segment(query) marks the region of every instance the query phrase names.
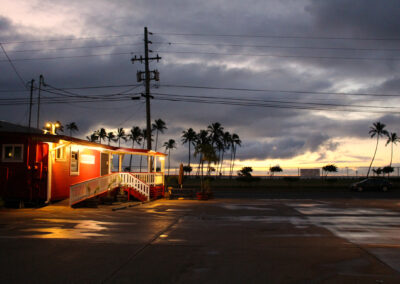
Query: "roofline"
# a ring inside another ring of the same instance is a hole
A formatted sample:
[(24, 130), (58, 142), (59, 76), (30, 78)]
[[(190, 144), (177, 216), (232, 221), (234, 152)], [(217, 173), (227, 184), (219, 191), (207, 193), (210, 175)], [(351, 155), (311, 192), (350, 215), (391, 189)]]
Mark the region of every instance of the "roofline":
[(111, 146), (103, 144), (88, 141), (78, 138), (68, 136), (64, 135), (40, 134), (34, 133), (8, 132), (0, 132), (0, 136), (5, 136), (8, 134), (18, 135), (22, 136), (26, 136), (36, 141), (55, 143), (59, 143), (61, 139), (62, 140), (81, 145), (92, 147), (98, 147), (115, 152), (122, 154), (130, 154), (130, 153), (134, 154), (150, 156), (160, 156), (164, 157), (168, 155), (167, 154), (151, 150), (143, 149), (138, 149), (121, 147)]

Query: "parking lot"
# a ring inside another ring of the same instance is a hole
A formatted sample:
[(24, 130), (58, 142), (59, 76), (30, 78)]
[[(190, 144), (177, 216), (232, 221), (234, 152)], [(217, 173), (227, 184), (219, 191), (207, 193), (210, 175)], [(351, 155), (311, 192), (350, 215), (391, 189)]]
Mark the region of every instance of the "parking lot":
[(0, 216), (0, 247), (1, 275), (3, 283), (224, 283), (400, 283), (400, 199), (366, 199), (352, 198), (298, 199), (294, 198), (278, 199), (264, 199), (260, 198), (232, 199), (219, 198), (203, 202), (195, 200), (159, 200), (115, 211), (109, 206), (73, 209), (59, 204), (36, 209), (2, 209)]

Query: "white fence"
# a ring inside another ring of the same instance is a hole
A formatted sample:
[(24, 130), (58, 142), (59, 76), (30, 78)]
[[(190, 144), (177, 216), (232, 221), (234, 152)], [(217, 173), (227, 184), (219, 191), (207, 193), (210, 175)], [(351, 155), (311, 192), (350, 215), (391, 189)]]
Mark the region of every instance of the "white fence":
[(158, 173), (131, 173), (133, 176), (151, 186), (163, 185), (164, 183), (164, 173), (160, 172), (156, 172)]
[(70, 186), (70, 206), (84, 200), (101, 194), (107, 191), (120, 186), (125, 186), (132, 187), (140, 193), (147, 197), (148, 201), (150, 198), (150, 186), (163, 185), (164, 179), (164, 173), (114, 173), (112, 174), (92, 179)]
[(133, 188), (143, 195), (147, 197), (147, 200), (151, 199), (150, 198), (150, 185), (142, 181), (136, 177), (131, 173), (119, 173), (119, 174), (121, 178), (121, 185), (124, 186), (132, 187)]
[(119, 184), (119, 173), (114, 173), (112, 174), (92, 179), (70, 186), (70, 206), (86, 199), (100, 194), (105, 192), (110, 189), (117, 187)]

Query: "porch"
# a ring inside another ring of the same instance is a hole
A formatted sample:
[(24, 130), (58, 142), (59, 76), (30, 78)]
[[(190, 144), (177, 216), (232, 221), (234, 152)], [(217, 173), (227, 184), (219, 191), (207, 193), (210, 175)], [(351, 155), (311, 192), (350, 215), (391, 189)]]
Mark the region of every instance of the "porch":
[(70, 206), (74, 205), (85, 200), (107, 193), (107, 192), (118, 188), (123, 189), (127, 194), (129, 200), (132, 197), (142, 201), (148, 201), (152, 199), (156, 199), (164, 195), (164, 173), (162, 172), (143, 173), (127, 172), (117, 172), (75, 184), (70, 186), (70, 195), (69, 202)]
[[(118, 188), (123, 190), (127, 195), (128, 200), (131, 198), (135, 198), (141, 201), (147, 201), (164, 196), (164, 184), (165, 154), (152, 151), (136, 149), (119, 148), (111, 150), (108, 149), (100, 153), (100, 176), (77, 183), (70, 186), (69, 202), (70, 206), (99, 195), (104, 195), (108, 192)], [(129, 158), (135, 156), (140, 157), (147, 161), (146, 172), (134, 172), (130, 171), (130, 167), (124, 167), (123, 162), (125, 158)]]

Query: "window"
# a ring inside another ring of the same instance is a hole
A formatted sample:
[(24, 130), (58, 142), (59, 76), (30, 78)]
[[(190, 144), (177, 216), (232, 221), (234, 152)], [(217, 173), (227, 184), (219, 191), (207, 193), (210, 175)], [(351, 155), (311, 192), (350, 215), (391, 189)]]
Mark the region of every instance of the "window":
[(71, 153), (70, 170), (70, 174), (73, 175), (79, 175), (79, 151), (73, 151), (72, 149)]
[(23, 145), (21, 144), (4, 144), (2, 148), (2, 161), (5, 162), (23, 162)]
[(56, 149), (56, 160), (65, 160), (65, 147), (61, 147), (61, 148)]

